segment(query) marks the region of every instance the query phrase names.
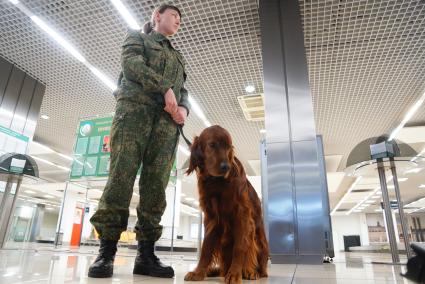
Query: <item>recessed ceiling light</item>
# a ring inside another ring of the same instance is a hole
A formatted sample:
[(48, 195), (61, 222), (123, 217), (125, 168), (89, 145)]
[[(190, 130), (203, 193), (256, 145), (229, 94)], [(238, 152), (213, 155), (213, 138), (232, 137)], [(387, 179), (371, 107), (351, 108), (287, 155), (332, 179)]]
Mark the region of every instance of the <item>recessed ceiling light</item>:
[(248, 93), (253, 93), (255, 91), (255, 87), (252, 85), (248, 85), (245, 87), (245, 91)]
[(41, 118), (47, 120), (50, 118), (48, 115), (43, 114), (42, 116), (41, 114)]
[(31, 194), (35, 194), (37, 192), (30, 190), (26, 190), (23, 192)]
[(44, 195), (45, 198), (54, 198), (54, 196), (50, 195)]

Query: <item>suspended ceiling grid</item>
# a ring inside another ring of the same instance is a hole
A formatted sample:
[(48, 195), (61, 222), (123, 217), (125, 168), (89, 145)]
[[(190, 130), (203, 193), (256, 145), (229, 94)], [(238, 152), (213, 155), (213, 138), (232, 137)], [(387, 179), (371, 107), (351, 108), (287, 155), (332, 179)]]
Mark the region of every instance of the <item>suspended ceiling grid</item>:
[[(350, 150), (359, 142), (368, 137), (388, 133), (397, 126), (410, 106), (417, 100), (425, 89), (425, 6), (419, 1), (304, 1), (300, 3), (317, 132), (324, 136), (326, 154), (344, 155), (341, 169)], [(248, 168), (247, 160), (258, 160), (258, 146), (264, 122), (246, 122), (237, 101), (237, 96), (245, 94), (244, 88), (248, 84), (254, 84), (257, 94), (263, 91), (259, 21), (257, 1), (250, 0), (226, 1), (193, 1), (172, 1), (183, 10), (182, 30), (173, 41), (186, 57), (188, 78), (187, 87), (192, 95), (200, 104), (210, 122), (227, 128), (232, 134), (238, 154)], [(109, 89), (84, 66), (68, 54), (8, 1), (0, 2), (0, 53), (48, 85), (41, 113), (51, 116), (50, 120), (39, 120), (35, 139), (65, 153), (72, 153), (75, 130), (79, 117), (110, 113), (114, 108), (114, 100)], [(120, 47), (128, 26), (109, 1), (20, 1), (56, 29), (78, 49), (88, 61), (114, 80), (118, 76)], [(128, 1), (123, 1), (141, 25), (149, 17), (153, 9), (160, 1)], [(184, 128), (190, 137), (199, 134), (205, 125), (195, 115), (191, 115)], [(425, 111), (423, 106), (411, 122), (424, 122)]]

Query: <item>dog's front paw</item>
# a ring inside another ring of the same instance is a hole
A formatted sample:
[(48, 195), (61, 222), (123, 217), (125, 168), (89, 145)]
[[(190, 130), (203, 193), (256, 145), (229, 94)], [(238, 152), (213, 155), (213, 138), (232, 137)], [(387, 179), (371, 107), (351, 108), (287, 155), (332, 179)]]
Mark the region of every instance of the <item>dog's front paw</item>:
[(221, 271), (219, 267), (213, 267), (215, 268), (210, 268), (207, 272), (207, 277), (217, 277), (221, 275)]
[(239, 272), (235, 272), (229, 271), (225, 277), (225, 283), (228, 284), (241, 284), (242, 282), (242, 274)]
[(205, 276), (204, 274), (195, 272), (190, 272), (186, 274), (184, 280), (187, 281), (200, 281), (204, 280)]
[(245, 271), (247, 272), (243, 272), (243, 279), (248, 280), (255, 280), (260, 279), (260, 274), (256, 271)]
[(268, 277), (268, 273), (266, 272), (260, 272), (260, 278), (267, 278)]

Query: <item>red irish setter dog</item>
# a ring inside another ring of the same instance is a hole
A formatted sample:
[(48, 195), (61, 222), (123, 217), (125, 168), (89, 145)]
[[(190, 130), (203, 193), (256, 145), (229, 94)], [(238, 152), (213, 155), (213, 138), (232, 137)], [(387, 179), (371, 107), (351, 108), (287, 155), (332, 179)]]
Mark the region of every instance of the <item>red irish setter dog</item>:
[(260, 200), (253, 187), (247, 179), (244, 169), (240, 161), (235, 157), (230, 134), (223, 128), (219, 126), (211, 126), (203, 131), (199, 137), (195, 137), (191, 150), (190, 162), (187, 174), (196, 171), (198, 179), (198, 187), (200, 199), (200, 206), (204, 214), (204, 221), (205, 235), (202, 246), (200, 259), (197, 268), (192, 272), (186, 273), (185, 280), (190, 281), (200, 281), (209, 276), (225, 276), (225, 283), (242, 283), (242, 279), (254, 280), (263, 277), (267, 277), (267, 264), (269, 253), (268, 243), (266, 239), (262, 216)]

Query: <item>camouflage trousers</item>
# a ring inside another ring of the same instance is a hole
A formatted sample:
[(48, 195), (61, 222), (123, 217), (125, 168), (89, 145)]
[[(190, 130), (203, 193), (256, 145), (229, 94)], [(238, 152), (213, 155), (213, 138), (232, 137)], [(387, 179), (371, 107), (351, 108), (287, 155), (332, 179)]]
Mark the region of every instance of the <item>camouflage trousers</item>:
[(117, 104), (111, 130), (110, 144), (111, 148), (111, 156), (109, 177), (97, 210), (90, 220), (101, 238), (109, 240), (118, 240), (122, 232), (127, 229), (130, 202), (132, 197), (135, 180), (139, 168), (142, 162), (142, 169), (139, 182), (139, 189), (140, 199), (137, 208), (138, 221), (135, 227), (136, 237), (138, 241), (155, 241), (159, 239), (162, 233), (162, 227), (159, 223), (166, 207), (165, 189), (168, 183), (175, 155), (178, 138), (177, 126), (169, 115), (157, 106), (137, 104), (129, 101), (119, 100)]

